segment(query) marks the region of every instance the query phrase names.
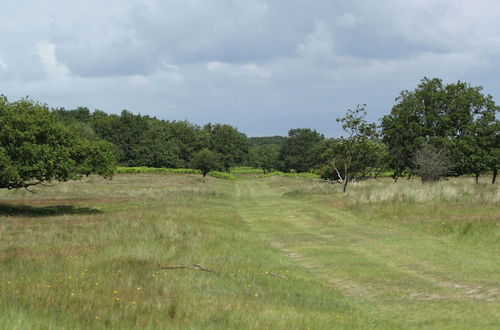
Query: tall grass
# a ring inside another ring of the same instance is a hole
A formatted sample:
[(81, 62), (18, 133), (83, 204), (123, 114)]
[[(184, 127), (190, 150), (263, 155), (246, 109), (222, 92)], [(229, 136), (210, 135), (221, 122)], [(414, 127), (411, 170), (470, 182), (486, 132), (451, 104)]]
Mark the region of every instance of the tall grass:
[[(371, 180), (349, 183), (346, 194), (336, 195), (337, 199), (339, 196), (349, 204), (388, 202), (409, 202), (414, 203), (437, 202), (457, 202), (476, 203), (480, 202), (495, 203), (500, 203), (500, 190), (497, 185), (493, 185), (483, 181), (479, 184), (474, 184), (471, 178), (453, 178), (449, 180), (430, 183), (423, 183), (418, 180), (402, 180), (395, 182), (387, 178), (388, 179)], [(300, 191), (306, 194), (336, 194), (342, 191), (341, 185), (315, 181), (317, 182), (309, 182), (296, 186), (295, 190)]]
[[(497, 186), (484, 184), (474, 185), (472, 179), (456, 179), (431, 185), (410, 181), (368, 181), (350, 185), (345, 195), (340, 186), (320, 183), (315, 179), (274, 176), (262, 181), (247, 175), (229, 181), (193, 175), (119, 174), (111, 181), (93, 177), (48, 187), (35, 187), (36, 193), (0, 190), (0, 329), (102, 329), (106, 328), (185, 329), (308, 329), (494, 328), (498, 325), (500, 292), (496, 291), (499, 283), (500, 213)], [(191, 269), (158, 269), (158, 266), (186, 265), (201, 264), (214, 272)]]
[(499, 248), (500, 240), (500, 190), (497, 185), (489, 184), (487, 178), (476, 185), (471, 177), (461, 177), (433, 183), (423, 183), (419, 180), (402, 180), (395, 182), (389, 179), (369, 180), (350, 184), (346, 193), (342, 193), (342, 187), (338, 184), (330, 184), (316, 181), (287, 183), (280, 180), (269, 183), (282, 190), (283, 197), (298, 199), (321, 200), (330, 207), (340, 209), (378, 224), (384, 223), (390, 226), (404, 224), (410, 226), (417, 232), (424, 232), (431, 235), (446, 236), (454, 235), (456, 239), (462, 240), (467, 239), (473, 249), (479, 246), (495, 249)]
[(278, 176), (282, 177), (297, 178), (320, 178), (320, 176), (314, 173), (307, 172), (299, 173), (287, 173), (279, 171), (272, 171), (274, 172), (269, 172), (265, 174), (260, 175), (259, 178), (263, 179), (264, 178), (268, 178)]

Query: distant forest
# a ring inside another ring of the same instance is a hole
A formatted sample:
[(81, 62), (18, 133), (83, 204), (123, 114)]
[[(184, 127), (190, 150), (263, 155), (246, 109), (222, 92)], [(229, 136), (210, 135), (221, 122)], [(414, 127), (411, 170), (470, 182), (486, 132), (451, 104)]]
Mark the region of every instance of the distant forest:
[(92, 112), (87, 108), (81, 107), (73, 110), (59, 109), (52, 110), (68, 125), (82, 133), (86, 138), (102, 139), (113, 144), (118, 163), (123, 166), (138, 166), (176, 168), (190, 168), (193, 155), (205, 148), (219, 154), (223, 169), (228, 170), (232, 167), (248, 162), (248, 154), (249, 144), (246, 135), (229, 125), (215, 124), (207, 124), (202, 127), (186, 121), (167, 121), (144, 115), (134, 114), (126, 110), (122, 111), (120, 115), (106, 113), (99, 110)]
[[(91, 111), (83, 106), (69, 111), (63, 108), (49, 110), (69, 129), (88, 140), (109, 142), (115, 158), (119, 165), (132, 167), (195, 168), (205, 173), (212, 170), (227, 171), (236, 166), (250, 166), (268, 171), (297, 172), (314, 172), (327, 181), (346, 183), (390, 173), (396, 181), (401, 176), (419, 175), (423, 181), (434, 181), (448, 176), (473, 175), (478, 179), (481, 174), (490, 172), (495, 183), (500, 159), (500, 124), (497, 118), (500, 109), (489, 95), (483, 95), (481, 87), (474, 87), (462, 82), (446, 85), (439, 79), (424, 78), (415, 90), (401, 92), (389, 114), (383, 117), (380, 124), (366, 122), (366, 105), (359, 105), (354, 109), (349, 109), (343, 117), (337, 119), (346, 135), (338, 138), (328, 138), (313, 129), (307, 128), (289, 129), (288, 136), (248, 137), (231, 125), (210, 123), (200, 127), (187, 121), (167, 121), (145, 115), (135, 114), (125, 110), (118, 114), (108, 114), (99, 110)], [(13, 116), (22, 109), (30, 108), (49, 111), (47, 107), (28, 100), (10, 103), (4, 97), (2, 105)], [(10, 147), (4, 152), (0, 143), (0, 150), (5, 163), (16, 167), (18, 149)], [(5, 139), (20, 140), (6, 131)]]

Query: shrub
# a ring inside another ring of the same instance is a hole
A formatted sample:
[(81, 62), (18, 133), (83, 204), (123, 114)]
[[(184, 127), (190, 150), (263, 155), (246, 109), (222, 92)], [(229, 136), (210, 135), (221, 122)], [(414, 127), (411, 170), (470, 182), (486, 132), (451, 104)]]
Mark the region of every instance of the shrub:
[(221, 154), (206, 148), (194, 154), (191, 161), (191, 166), (194, 168), (199, 169), (204, 177), (211, 171), (222, 170), (223, 167), (222, 156)]
[(430, 144), (427, 144), (416, 150), (412, 158), (415, 173), (420, 176), (423, 182), (431, 182), (436, 181), (447, 176), (448, 171), (453, 167), (450, 160), (447, 152), (445, 149), (434, 146)]
[(209, 176), (214, 177), (220, 179), (231, 180), (235, 180), (235, 176), (231, 174), (226, 172), (212, 171), (208, 173)]

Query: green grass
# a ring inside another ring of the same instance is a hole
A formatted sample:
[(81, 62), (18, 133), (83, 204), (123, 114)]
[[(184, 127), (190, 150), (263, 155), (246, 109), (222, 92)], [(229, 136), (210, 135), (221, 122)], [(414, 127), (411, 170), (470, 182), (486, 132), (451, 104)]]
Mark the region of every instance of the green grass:
[[(233, 181), (190, 175), (144, 173), (118, 175), (111, 181), (94, 178), (47, 187), (37, 187), (38, 194), (0, 190), (0, 329), (56, 329), (143, 328), (204, 329), (208, 328), (345, 329), (430, 328), (464, 329), (500, 327), (500, 193), (498, 187), (484, 183), (477, 185), (469, 177), (425, 186), (416, 181), (401, 180), (395, 184), (388, 180), (365, 182), (349, 186), (346, 194), (340, 193), (342, 187), (307, 178), (239, 176)], [(215, 272), (186, 269), (161, 270), (157, 266), (202, 264)]]
[(262, 169), (258, 168), (248, 167), (241, 166), (239, 167), (235, 167), (231, 168), (231, 173), (234, 174), (262, 174), (264, 173)]
[(224, 172), (214, 171), (212, 171), (208, 173), (209, 176), (220, 179), (229, 180), (234, 180), (236, 179), (234, 175), (230, 173)]
[(260, 175), (259, 178), (268, 178), (276, 176), (294, 178), (320, 178), (320, 175), (313, 173), (308, 172), (298, 173), (288, 173), (277, 171), (273, 171)]

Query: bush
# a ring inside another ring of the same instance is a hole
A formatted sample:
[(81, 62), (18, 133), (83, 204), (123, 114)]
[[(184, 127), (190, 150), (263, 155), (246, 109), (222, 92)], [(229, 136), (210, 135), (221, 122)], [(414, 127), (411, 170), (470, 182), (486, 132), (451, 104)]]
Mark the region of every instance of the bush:
[(226, 172), (212, 171), (208, 173), (209, 176), (214, 177), (220, 179), (231, 180), (235, 180), (235, 176), (231, 174)]
[(449, 170), (453, 167), (447, 152), (444, 148), (437, 147), (430, 144), (426, 144), (414, 152), (412, 160), (415, 173), (420, 176), (423, 182), (434, 182), (447, 176)]
[(200, 170), (204, 178), (210, 171), (218, 171), (223, 169), (222, 155), (216, 152), (206, 148), (194, 154), (191, 161), (191, 166), (196, 169)]

